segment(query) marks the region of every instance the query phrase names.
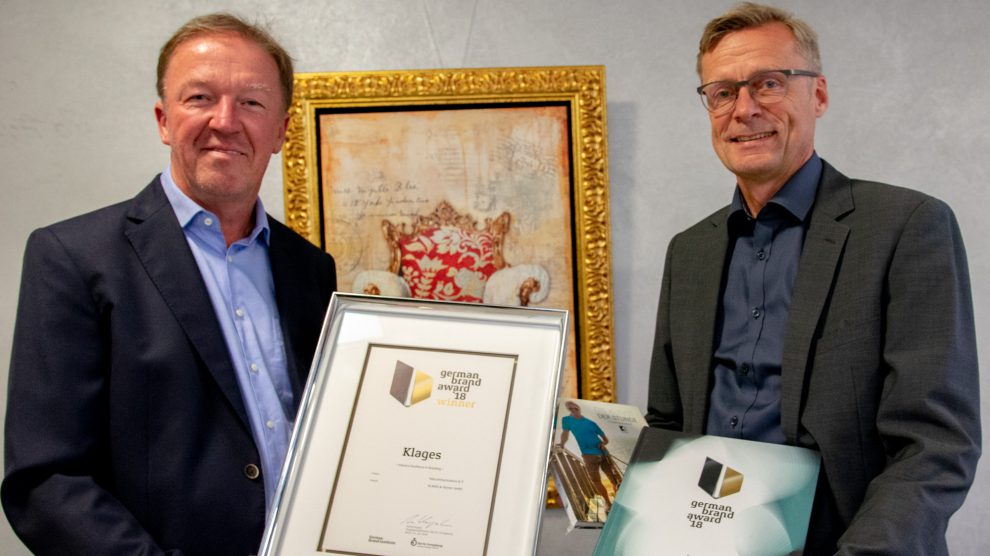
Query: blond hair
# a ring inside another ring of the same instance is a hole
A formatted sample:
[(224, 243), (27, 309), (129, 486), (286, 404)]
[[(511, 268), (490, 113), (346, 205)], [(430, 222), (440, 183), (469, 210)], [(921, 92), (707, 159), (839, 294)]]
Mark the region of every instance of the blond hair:
[(165, 87), (164, 78), (168, 65), (176, 49), (185, 42), (202, 36), (228, 34), (234, 34), (254, 43), (268, 53), (276, 64), (283, 96), (284, 108), (287, 110), (292, 101), (293, 81), (293, 68), (292, 59), (285, 50), (271, 35), (268, 31), (258, 25), (249, 24), (238, 17), (228, 13), (214, 13), (191, 19), (176, 31), (160, 50), (157, 67), (157, 79), (156, 86), (159, 97), (164, 100)]

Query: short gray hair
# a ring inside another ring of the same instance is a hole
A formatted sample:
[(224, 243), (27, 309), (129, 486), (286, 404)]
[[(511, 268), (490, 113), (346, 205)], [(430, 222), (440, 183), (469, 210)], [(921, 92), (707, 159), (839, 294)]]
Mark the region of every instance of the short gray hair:
[(719, 42), (727, 35), (733, 32), (777, 22), (786, 25), (794, 35), (800, 52), (810, 66), (808, 69), (821, 73), (822, 68), (817, 34), (810, 25), (786, 11), (775, 7), (748, 2), (743, 2), (735, 6), (720, 16), (710, 21), (705, 27), (700, 42), (696, 65), (696, 69), (700, 77), (702, 57), (716, 48)]

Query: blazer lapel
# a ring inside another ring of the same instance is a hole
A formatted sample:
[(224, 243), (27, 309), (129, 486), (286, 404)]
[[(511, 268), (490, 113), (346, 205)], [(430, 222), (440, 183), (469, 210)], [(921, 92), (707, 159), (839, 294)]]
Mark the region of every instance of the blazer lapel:
[(285, 233), (294, 233), (283, 227), (269, 215), (270, 240), (269, 245), (269, 257), (272, 270), (276, 301), (278, 308), (283, 337), (285, 341), (288, 373), (295, 400), (300, 399), (305, 377), (309, 370), (300, 359), (298, 340), (301, 333), (294, 329), (296, 325), (291, 316), (309, 314), (314, 309), (307, 305), (307, 299), (300, 294), (312, 288), (303, 269), (298, 268), (293, 263), (292, 253), (286, 250), (287, 241), (283, 238)]
[(703, 431), (706, 418), (711, 378), (711, 358), (714, 348), (714, 330), (719, 302), (719, 295), (728, 242), (726, 227), (727, 209), (723, 209), (711, 216), (698, 232), (685, 240), (683, 249), (677, 251), (679, 273), (671, 278), (671, 323), (678, 323), (677, 329), (671, 330), (672, 346), (680, 346), (674, 358), (678, 366), (687, 372), (678, 372), (678, 380), (691, 381), (683, 387), (684, 396), (682, 400), (684, 425), (685, 431)]
[(247, 426), (249, 422), (228, 349), (200, 272), (181, 229), (157, 178), (132, 201), (125, 234), (150, 277), (233, 409)]
[(782, 365), (782, 394), (781, 423), (788, 443), (797, 444), (800, 412), (806, 376), (807, 364), (814, 335), (833, 284), (849, 231), (848, 227), (836, 220), (854, 209), (849, 180), (825, 162), (815, 206), (805, 239), (794, 287), (789, 313)]

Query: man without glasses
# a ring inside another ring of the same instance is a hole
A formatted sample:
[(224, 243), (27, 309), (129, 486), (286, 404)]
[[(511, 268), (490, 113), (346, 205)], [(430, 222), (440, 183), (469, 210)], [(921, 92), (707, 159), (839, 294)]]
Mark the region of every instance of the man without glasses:
[(286, 132), (293, 77), (291, 58), (265, 31), (224, 13), (189, 20), (162, 48), (158, 66), (158, 100), (154, 110), (162, 142), (172, 148), (169, 167), (131, 200), (34, 231), (26, 250), (9, 378), (5, 476), (0, 493), (6, 514), (19, 536), (35, 554), (254, 554), (259, 547), (265, 518), (286, 453), (297, 406), (336, 279), (333, 259), (267, 215), (257, 195), (270, 157), (280, 150)]
[(562, 430), (559, 444), (563, 448), (569, 439), (572, 432), (578, 444), (587, 473), (593, 487), (598, 495), (602, 497), (605, 505), (605, 511), (610, 511), (612, 504), (612, 500), (602, 480), (602, 474), (604, 472), (616, 490), (620, 486), (621, 479), (615, 472), (614, 465), (606, 459), (611, 457), (605, 447), (608, 443), (608, 438), (597, 423), (583, 416), (579, 404), (568, 400), (564, 405), (568, 409), (569, 415), (563, 417), (561, 421)]

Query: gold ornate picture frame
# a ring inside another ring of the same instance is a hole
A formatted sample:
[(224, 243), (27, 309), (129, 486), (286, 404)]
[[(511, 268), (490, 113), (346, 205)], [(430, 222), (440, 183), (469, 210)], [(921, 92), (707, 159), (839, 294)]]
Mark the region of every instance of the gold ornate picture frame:
[(336, 257), (340, 290), (382, 294), (568, 309), (574, 321), (562, 396), (614, 402), (613, 325), (604, 66), (551, 67), (350, 72), (297, 74), (283, 157), (286, 221), (291, 228)]

